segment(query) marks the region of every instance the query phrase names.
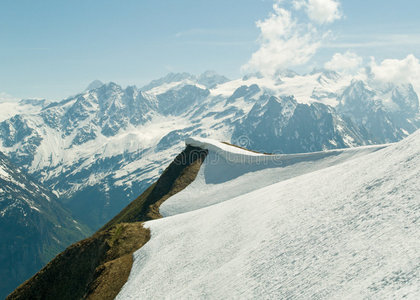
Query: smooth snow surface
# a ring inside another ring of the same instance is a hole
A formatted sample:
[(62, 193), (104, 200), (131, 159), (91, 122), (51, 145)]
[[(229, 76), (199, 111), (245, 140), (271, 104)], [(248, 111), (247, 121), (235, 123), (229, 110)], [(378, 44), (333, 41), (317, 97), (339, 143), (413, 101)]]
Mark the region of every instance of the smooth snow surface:
[[(219, 143), (196, 140), (211, 151), (197, 178), (190, 186), (169, 200), (163, 207), (167, 214), (179, 214), (146, 223), (152, 234), (151, 240), (134, 254), (134, 264), (128, 281), (119, 294), (117, 299), (145, 299), (149, 298), (186, 299), (198, 298), (235, 299), (366, 299), (420, 298), (420, 130), (404, 140), (377, 151), (372, 148), (364, 148), (354, 151), (336, 151), (298, 157), (283, 156), (284, 160), (293, 160), (289, 165), (255, 170), (256, 164), (225, 160), (227, 156), (247, 155), (234, 149), (223, 154)], [(196, 210), (184, 213), (190, 207), (182, 205), (182, 199), (195, 205)], [(212, 165), (210, 159), (220, 159)]]
[(266, 155), (252, 152), (211, 140), (200, 138), (187, 139), (186, 144), (210, 150), (209, 153), (194, 182), (181, 193), (176, 194), (161, 205), (160, 211), (163, 216), (168, 216), (194, 210), (228, 200), (251, 191), (310, 172), (331, 166), (352, 158), (376, 151), (386, 146), (372, 146), (301, 154), (287, 155)]

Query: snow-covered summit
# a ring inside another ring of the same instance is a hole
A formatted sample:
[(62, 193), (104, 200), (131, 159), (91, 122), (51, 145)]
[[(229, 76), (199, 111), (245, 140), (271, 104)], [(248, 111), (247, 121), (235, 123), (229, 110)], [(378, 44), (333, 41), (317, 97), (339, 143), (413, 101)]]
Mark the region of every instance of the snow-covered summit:
[(220, 75), (213, 71), (206, 71), (198, 76), (188, 73), (170, 73), (163, 77), (159, 79), (151, 81), (150, 83), (142, 87), (141, 90), (146, 91), (151, 94), (156, 94), (163, 93), (171, 89), (175, 88), (179, 88), (186, 85), (194, 85), (201, 88), (207, 88), (211, 89), (216, 87), (218, 84), (222, 84), (230, 80), (224, 76)]
[(87, 91), (92, 90), (99, 88), (105, 84), (101, 81), (99, 80), (95, 80), (93, 81), (89, 84), (85, 90)]

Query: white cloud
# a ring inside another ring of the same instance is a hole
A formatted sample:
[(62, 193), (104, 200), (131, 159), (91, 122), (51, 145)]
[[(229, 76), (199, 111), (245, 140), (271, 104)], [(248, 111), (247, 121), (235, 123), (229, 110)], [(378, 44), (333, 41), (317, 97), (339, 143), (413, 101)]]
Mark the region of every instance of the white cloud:
[(6, 93), (2, 92), (0, 92), (0, 102), (8, 102), (17, 101), (18, 99)]
[(243, 71), (250, 72), (254, 72), (258, 71), (266, 75), (272, 76), (278, 70), (307, 63), (313, 57), (320, 45), (322, 38), (314, 26), (307, 24), (300, 24), (292, 16), (291, 12), (285, 9), (280, 7), (279, 2), (273, 5), (274, 12), (270, 14), (268, 18), (262, 21), (255, 23), (261, 32), (259, 37), (260, 47), (252, 56), (248, 63), (242, 67)]
[(370, 66), (370, 75), (377, 81), (386, 83), (390, 82), (395, 83), (411, 83), (414, 87), (418, 95), (420, 95), (420, 60), (411, 54), (405, 58), (400, 60), (396, 59), (385, 59), (379, 65), (373, 57)]
[(339, 53), (335, 53), (330, 61), (329, 61), (323, 66), (327, 69), (346, 73), (353, 73), (357, 72), (360, 68), (363, 62), (363, 58), (354, 53), (349, 51), (348, 50), (345, 54)]
[[(337, 19), (341, 18), (340, 3), (336, 0), (275, 0), (273, 7), (273, 11), (266, 19), (256, 22), (256, 26), (260, 29), (260, 35), (258, 40), (260, 44), (259, 49), (253, 53), (251, 59), (242, 67), (242, 71), (247, 72), (259, 72), (266, 76), (273, 76), (277, 71), (307, 64), (312, 57), (313, 57), (330, 31), (320, 30), (315, 25), (330, 23)], [(301, 22), (291, 14), (295, 10), (299, 10), (304, 9), (307, 14), (309, 19), (307, 23)], [(284, 2), (293, 3), (291, 10), (288, 10), (283, 7), (291, 7)]]
[(293, 2), (294, 8), (298, 10), (300, 9), (304, 9), (310, 20), (311, 20), (319, 24), (331, 23), (341, 18), (342, 14), (340, 10), (340, 2), (335, 0), (294, 0)]

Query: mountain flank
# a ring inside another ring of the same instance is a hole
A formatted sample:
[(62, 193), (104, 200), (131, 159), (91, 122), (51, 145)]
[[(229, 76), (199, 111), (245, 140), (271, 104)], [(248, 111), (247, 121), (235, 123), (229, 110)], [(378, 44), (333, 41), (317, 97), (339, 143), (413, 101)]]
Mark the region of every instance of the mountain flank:
[(150, 239), (150, 230), (142, 226), (144, 221), (160, 218), (159, 207), (166, 199), (187, 187), (195, 178), (208, 152), (197, 147), (187, 146), (175, 159), (163, 173), (159, 180), (152, 185), (141, 195), (91, 237), (72, 245), (56, 257), (38, 273), (20, 286), (5, 299), (114, 299), (128, 279), (133, 261), (132, 254)]
[(22, 169), (11, 163), (7, 157), (0, 152), (0, 235), (1, 239), (0, 248), (0, 298), (1, 300), (22, 282), (32, 276), (44, 266), (56, 255), (62, 251), (69, 245), (93, 233), (89, 228), (74, 218), (68, 210), (64, 208), (52, 192), (30, 176)]

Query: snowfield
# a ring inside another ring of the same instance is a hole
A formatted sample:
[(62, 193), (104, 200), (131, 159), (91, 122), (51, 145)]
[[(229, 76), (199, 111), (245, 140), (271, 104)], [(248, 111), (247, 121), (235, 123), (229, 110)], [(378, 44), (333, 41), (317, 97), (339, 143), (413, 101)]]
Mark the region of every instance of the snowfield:
[(392, 299), (399, 298), (420, 299), (420, 130), (400, 142), (386, 147), (369, 147), (303, 155), (263, 156), (208, 140), (189, 140), (188, 143), (209, 149), (209, 154), (196, 179), (190, 186), (168, 200), (160, 209), (168, 217), (146, 223), (152, 234), (151, 240), (134, 254), (134, 263), (128, 281), (116, 299), (191, 299), (195, 298), (238, 299)]
[(187, 187), (184, 191), (173, 196), (161, 205), (160, 212), (164, 217), (194, 210), (222, 202), (272, 184), (337, 164), (346, 160), (370, 153), (384, 148), (384, 145), (344, 149), (292, 155), (266, 155), (252, 152), (207, 139), (199, 138), (187, 139), (186, 144), (201, 148), (208, 149), (209, 153), (194, 182)]

